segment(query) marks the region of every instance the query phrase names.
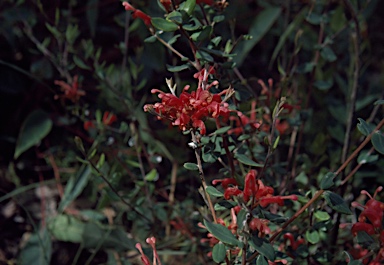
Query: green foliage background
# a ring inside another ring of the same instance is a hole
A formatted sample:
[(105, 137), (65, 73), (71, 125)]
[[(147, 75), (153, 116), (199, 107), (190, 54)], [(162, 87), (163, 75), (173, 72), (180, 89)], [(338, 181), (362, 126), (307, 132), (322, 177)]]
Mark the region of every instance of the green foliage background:
[[(166, 264), (209, 264), (214, 262), (205, 254), (213, 249), (199, 241), (206, 236), (206, 231), (197, 225), (210, 215), (198, 190), (201, 184), (196, 172), (183, 165), (195, 159), (187, 136), (143, 111), (143, 104), (157, 102), (149, 90), (156, 88), (167, 91), (165, 78), (173, 78), (179, 93), (186, 84), (196, 87), (193, 66), (170, 51), (154, 37), (141, 20), (132, 18), (119, 1), (101, 0), (76, 1), (8, 0), (0, 2), (0, 210), (0, 263), (15, 264), (140, 264), (139, 257), (134, 245), (152, 235), (157, 238), (159, 253)], [(250, 152), (233, 138), (231, 144), (239, 146), (236, 167), (239, 176), (258, 162), (268, 162), (263, 178), (281, 194), (287, 192), (299, 195), (299, 201), (286, 206), (283, 217), (289, 217), (311, 198), (319, 188), (333, 190), (325, 192), (324, 199), (316, 203), (294, 223), (294, 232), (307, 240), (306, 248), (295, 252), (295, 264), (347, 264), (344, 251), (349, 251), (354, 242), (349, 230), (338, 228), (341, 223), (352, 223), (356, 218), (354, 208), (352, 217), (340, 213), (351, 213), (350, 202), (357, 199), (362, 189), (372, 192), (384, 183), (383, 134), (379, 132), (372, 139), (375, 149), (370, 143), (336, 180), (328, 174), (335, 171), (383, 118), (383, 69), (384, 55), (382, 25), (384, 4), (377, 0), (318, 1), (232, 0), (224, 10), (203, 8), (215, 23), (213, 27), (201, 27), (188, 31), (199, 52), (199, 63), (216, 65), (220, 91), (231, 86), (236, 92), (233, 107), (247, 113), (253, 100), (257, 101), (258, 114), (272, 113), (278, 99), (284, 95), (290, 105), (300, 107), (280, 118), (289, 124), (288, 132), (279, 136), (278, 147), (267, 158), (268, 144), (262, 144), (268, 135), (248, 133), (249, 138), (256, 143)], [(224, 178), (229, 172), (228, 165), (224, 168), (218, 157), (225, 159), (222, 143), (226, 131), (220, 131), (215, 138), (205, 139), (204, 168), (207, 181)], [(188, 40), (171, 26), (154, 24), (161, 38), (191, 61), (195, 59)], [(77, 74), (81, 90), (87, 94), (74, 101), (65, 98), (55, 79), (69, 83)], [(132, 5), (163, 21), (164, 13), (158, 1), (132, 1)], [(279, 95), (269, 101), (263, 98), (258, 80), (272, 78)], [(114, 113), (118, 120), (110, 125), (103, 122), (104, 112)], [(357, 164), (362, 166), (345, 185), (339, 185)], [(85, 130), (83, 124), (90, 120), (95, 127)], [(213, 123), (207, 123), (209, 134), (215, 131)], [(184, 19), (180, 21), (185, 27), (194, 25)], [(201, 11), (196, 7), (193, 14), (199, 18)], [(339, 199), (341, 206), (334, 207), (333, 202)], [(228, 218), (228, 213), (221, 211), (221, 217)], [(256, 264), (264, 264), (261, 257)]]

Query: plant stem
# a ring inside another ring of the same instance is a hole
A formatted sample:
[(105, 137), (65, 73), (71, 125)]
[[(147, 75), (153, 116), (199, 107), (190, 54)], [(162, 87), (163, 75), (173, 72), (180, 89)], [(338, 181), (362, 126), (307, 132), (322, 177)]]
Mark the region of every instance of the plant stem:
[[(199, 173), (200, 178), (202, 182), (202, 185), (208, 204), (209, 207), (215, 223), (217, 223), (217, 220), (214, 208), (209, 194), (207, 193), (206, 188), (207, 186), (203, 170), (201, 161), (201, 157), (198, 148), (195, 148), (195, 154), (197, 162)], [(198, 143), (194, 130), (191, 133), (193, 143)]]

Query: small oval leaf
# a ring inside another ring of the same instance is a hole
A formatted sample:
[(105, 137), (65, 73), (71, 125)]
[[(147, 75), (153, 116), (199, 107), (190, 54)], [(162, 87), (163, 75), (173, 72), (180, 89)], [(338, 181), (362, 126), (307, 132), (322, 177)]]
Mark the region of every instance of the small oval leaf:
[(194, 163), (186, 162), (188, 163), (184, 163), (184, 169), (185, 167), (188, 171), (189, 170), (193, 171), (198, 170), (198, 165)]
[(235, 157), (237, 160), (243, 164), (256, 167), (263, 167), (263, 165), (255, 162), (247, 156), (243, 154), (236, 154)]
[(33, 146), (37, 145), (40, 141), (48, 135), (52, 128), (52, 121), (47, 113), (41, 110), (36, 110), (31, 113), (26, 119), (23, 124), (17, 141), (14, 157), (16, 159), (24, 152)]
[(320, 188), (324, 190), (331, 188), (334, 184), (334, 179), (336, 176), (336, 174), (332, 172), (328, 172), (322, 179), (320, 183)]
[(162, 18), (154, 17), (151, 21), (152, 24), (156, 29), (168, 32), (172, 32), (177, 30), (178, 29), (178, 25), (174, 23)]
[(352, 214), (351, 210), (350, 209), (347, 204), (341, 196), (335, 193), (329, 191), (325, 191), (323, 195), (328, 205), (333, 209), (338, 212), (346, 214)]
[(242, 246), (242, 242), (238, 241), (234, 235), (228, 230), (228, 228), (222, 225), (208, 222), (209, 221), (204, 220), (204, 224), (208, 231), (215, 237), (219, 240), (226, 244), (232, 245), (235, 246)]
[(316, 244), (320, 241), (320, 237), (318, 231), (314, 230), (314, 231), (307, 230), (305, 236), (308, 242), (312, 244)]
[(213, 247), (212, 252), (212, 256), (213, 260), (217, 263), (224, 261), (226, 254), (225, 245), (221, 242), (219, 242)]
[(371, 141), (376, 151), (382, 154), (384, 154), (384, 136), (381, 132), (377, 132), (372, 135)]
[(249, 245), (252, 247), (261, 254), (265, 256), (268, 260), (273, 261), (275, 260), (275, 251), (273, 247), (270, 243), (270, 242), (263, 238), (260, 238), (256, 236), (253, 236), (251, 240), (249, 241)]
[(213, 196), (216, 197), (222, 197), (225, 195), (214, 187), (212, 186), (208, 186), (207, 185), (206, 190), (208, 194)]

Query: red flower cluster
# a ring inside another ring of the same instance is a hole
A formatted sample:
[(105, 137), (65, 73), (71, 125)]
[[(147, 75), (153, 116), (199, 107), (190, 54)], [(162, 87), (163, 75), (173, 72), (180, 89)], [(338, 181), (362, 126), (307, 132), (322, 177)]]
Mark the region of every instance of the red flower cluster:
[[(228, 178), (220, 180), (213, 180), (214, 186), (220, 182), (225, 191), (224, 194), (225, 199), (229, 199), (233, 196), (238, 196), (242, 195), (245, 202), (248, 202), (253, 197), (253, 203), (252, 208), (258, 206), (266, 207), (270, 204), (276, 203), (281, 206), (285, 205), (284, 204), (284, 200), (296, 200), (298, 199), (296, 195), (282, 196), (273, 196), (274, 191), (272, 187), (266, 186), (263, 183), (260, 179), (256, 179), (257, 171), (253, 170), (248, 172), (245, 178), (245, 182), (243, 191), (238, 188), (237, 183), (233, 178)], [(234, 186), (228, 186), (232, 184)]]
[(123, 2), (122, 5), (124, 6), (125, 10), (129, 11), (133, 11), (132, 16), (134, 18), (138, 18), (142, 20), (148, 26), (152, 25), (151, 24), (151, 17), (140, 10), (135, 8), (127, 2)]
[(361, 194), (367, 195), (370, 198), (364, 206), (357, 202), (353, 202), (351, 206), (356, 207), (363, 209), (358, 218), (358, 222), (353, 225), (351, 229), (353, 235), (356, 236), (359, 231), (364, 231), (368, 234), (377, 238), (380, 243), (380, 248), (374, 260), (370, 261), (364, 260), (364, 264), (375, 265), (384, 264), (384, 230), (382, 224), (384, 213), (384, 203), (380, 202), (375, 199), (377, 193), (383, 190), (383, 186), (379, 186), (372, 197), (366, 190), (361, 191)]
[(60, 96), (55, 96), (55, 99), (58, 99), (60, 97), (62, 97), (70, 100), (73, 102), (77, 102), (80, 98), (80, 97), (85, 95), (86, 94), (85, 91), (79, 89), (78, 77), (76, 74), (73, 78), (72, 84), (67, 84), (66, 82), (58, 80), (55, 80), (54, 83), (59, 86), (64, 93), (64, 95)]
[(229, 117), (230, 111), (227, 103), (222, 100), (221, 95), (226, 94), (228, 90), (225, 90), (218, 94), (213, 94), (208, 90), (213, 86), (219, 85), (217, 81), (213, 81), (211, 84), (207, 85), (208, 74), (213, 72), (212, 68), (208, 71), (204, 69), (193, 76), (199, 79), (199, 85), (196, 91), (188, 93), (189, 86), (184, 87), (183, 91), (178, 98), (171, 88), (171, 93), (166, 93), (157, 89), (152, 89), (150, 93), (158, 93), (158, 97), (163, 101), (160, 103), (155, 103), (154, 105), (148, 104), (144, 106), (144, 111), (150, 112), (158, 116), (159, 119), (167, 119), (171, 121), (173, 126), (179, 126), (180, 130), (199, 129), (202, 135), (206, 134), (206, 128), (204, 122), (205, 119), (209, 118), (213, 118), (217, 120), (221, 117), (226, 121)]

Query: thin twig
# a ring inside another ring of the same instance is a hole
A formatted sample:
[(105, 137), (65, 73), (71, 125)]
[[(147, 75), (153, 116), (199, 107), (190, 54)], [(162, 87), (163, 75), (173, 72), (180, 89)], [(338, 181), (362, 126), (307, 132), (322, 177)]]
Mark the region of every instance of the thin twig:
[[(212, 215), (215, 223), (217, 223), (217, 220), (214, 208), (209, 194), (207, 193), (206, 188), (207, 186), (203, 170), (201, 161), (201, 157), (198, 148), (195, 148), (195, 154), (197, 162), (198, 169), (199, 171), (199, 175), (202, 182), (202, 185), (204, 192), (206, 198)], [(193, 143), (198, 143), (194, 130), (191, 133)]]

